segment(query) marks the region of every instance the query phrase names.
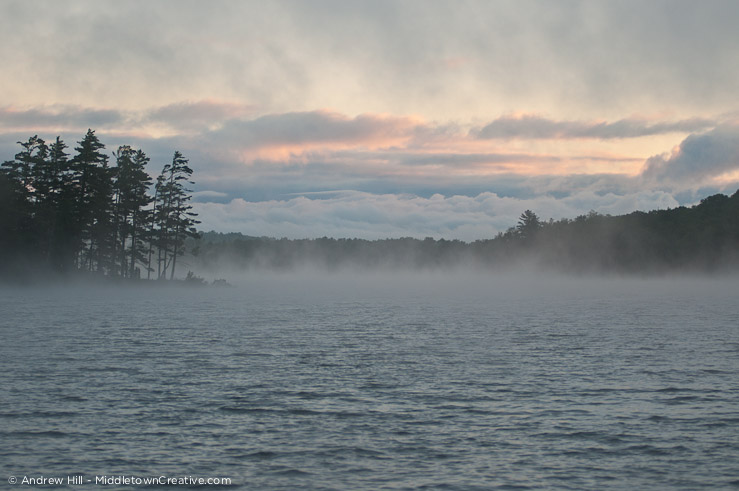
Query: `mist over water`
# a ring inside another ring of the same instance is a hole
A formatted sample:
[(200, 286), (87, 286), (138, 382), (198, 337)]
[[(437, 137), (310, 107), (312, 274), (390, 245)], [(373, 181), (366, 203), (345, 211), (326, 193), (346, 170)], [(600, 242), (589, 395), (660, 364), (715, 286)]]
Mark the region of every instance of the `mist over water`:
[(234, 288), (145, 286), (130, 288), (101, 285), (71, 287), (3, 288), (0, 297), (0, 472), (8, 475), (182, 475), (231, 477), (235, 486), (252, 489), (374, 489), (388, 487), (630, 489), (662, 487), (674, 489), (727, 488), (739, 485), (739, 315), (736, 277), (600, 278), (529, 274), (494, 275), (458, 269), (423, 273), (293, 271), (289, 273), (233, 274), (227, 278)]

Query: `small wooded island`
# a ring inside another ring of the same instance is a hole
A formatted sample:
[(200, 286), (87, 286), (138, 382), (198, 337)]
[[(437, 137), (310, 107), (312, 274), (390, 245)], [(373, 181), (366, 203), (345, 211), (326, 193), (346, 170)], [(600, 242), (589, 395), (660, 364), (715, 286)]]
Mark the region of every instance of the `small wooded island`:
[[(308, 264), (329, 269), (345, 267), (429, 269), (464, 265), (498, 270), (523, 265), (565, 272), (608, 272), (645, 274), (671, 272), (723, 272), (739, 270), (739, 190), (730, 197), (720, 194), (705, 198), (696, 206), (612, 216), (592, 212), (572, 219), (542, 220), (530, 210), (523, 211), (517, 225), (492, 238), (468, 243), (457, 240), (404, 238), (377, 240), (323, 238), (291, 240), (196, 231), (196, 214), (192, 211), (191, 170), (185, 157), (177, 151), (154, 181), (145, 169), (150, 160), (143, 151), (124, 145), (113, 152), (113, 163), (93, 130), (89, 130), (70, 155), (64, 142), (58, 137), (50, 145), (36, 135), (20, 143), (21, 151), (0, 166), (0, 279), (53, 275), (92, 275), (127, 279), (174, 280), (179, 259), (186, 255), (188, 263), (204, 269), (230, 264), (242, 269), (288, 269)], [(200, 278), (188, 272), (188, 278), (200, 283)]]
[(121, 278), (174, 279), (178, 260), (185, 252), (184, 243), (186, 238), (197, 237), (195, 213), (191, 212), (191, 169), (186, 158), (175, 150), (171, 163), (165, 164), (152, 189), (152, 179), (144, 168), (150, 160), (142, 150), (121, 145), (113, 154), (114, 162), (111, 166), (104, 146), (92, 130), (88, 130), (70, 159), (66, 145), (59, 137), (50, 145), (36, 135), (24, 142), (18, 142), (22, 148), (13, 160), (5, 161), (0, 168), (0, 273), (7, 276), (44, 273), (67, 274), (86, 272)]

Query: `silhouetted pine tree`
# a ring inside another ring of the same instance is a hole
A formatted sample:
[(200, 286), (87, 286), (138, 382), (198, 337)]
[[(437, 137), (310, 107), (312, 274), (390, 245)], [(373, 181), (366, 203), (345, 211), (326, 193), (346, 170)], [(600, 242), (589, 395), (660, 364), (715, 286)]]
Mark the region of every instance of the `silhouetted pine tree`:
[(2, 201), (4, 209), (0, 210), (3, 220), (4, 236), (3, 241), (6, 252), (7, 264), (11, 265), (23, 256), (33, 255), (38, 252), (37, 230), (34, 220), (35, 193), (34, 182), (34, 169), (37, 163), (46, 158), (48, 151), (44, 141), (36, 135), (23, 142), (17, 142), (22, 148), (13, 160), (7, 161), (0, 165), (3, 177), (2, 190), (4, 195)]
[(55, 142), (49, 147), (48, 168), (47, 174), (50, 178), (51, 184), (49, 196), (49, 206), (53, 208), (51, 232), (52, 242), (51, 253), (49, 259), (52, 268), (63, 273), (74, 269), (76, 255), (79, 244), (79, 234), (74, 224), (75, 192), (73, 185), (73, 172), (66, 150), (67, 146), (58, 136)]
[(528, 241), (533, 240), (542, 226), (540, 219), (533, 211), (527, 209), (522, 214), (519, 219), (516, 227), (516, 231), (521, 239)]
[(190, 211), (192, 207), (189, 203), (192, 191), (185, 186), (193, 184), (189, 179), (193, 172), (188, 165), (189, 161), (183, 157), (181, 153), (176, 150), (171, 164), (166, 164), (161, 174), (157, 180), (156, 190), (158, 203), (155, 209), (155, 215), (159, 229), (157, 244), (159, 250), (158, 273), (159, 278), (165, 278), (169, 270), (170, 279), (174, 278), (176, 267), (177, 258), (185, 253), (184, 244), (186, 237), (198, 237), (195, 225), (200, 222), (194, 218), (198, 215)]
[(152, 200), (147, 193), (151, 183), (151, 177), (144, 171), (149, 159), (142, 150), (134, 150), (129, 146), (121, 146), (114, 155), (116, 160), (116, 168), (114, 188), (114, 211), (115, 239), (118, 273), (124, 277), (135, 277), (136, 261), (144, 263), (146, 250), (144, 246), (148, 224), (146, 207), (150, 204)]
[(111, 256), (114, 249), (112, 218), (113, 173), (108, 166), (108, 158), (102, 151), (105, 147), (99, 140), (93, 130), (89, 129), (86, 135), (75, 149), (77, 153), (72, 162), (73, 182), (77, 197), (75, 217), (82, 241), (81, 253), (78, 262), (81, 269), (103, 272), (111, 267)]
[(158, 245), (161, 238), (161, 229), (160, 225), (162, 221), (162, 217), (161, 194), (166, 176), (162, 173), (157, 177), (157, 181), (155, 187), (155, 193), (152, 202), (152, 208), (148, 211), (149, 227), (146, 237), (149, 244), (147, 262), (147, 279), (151, 279), (151, 275), (154, 271), (152, 265), (153, 249), (157, 245), (158, 253), (158, 267), (157, 278), (161, 278), (161, 249)]

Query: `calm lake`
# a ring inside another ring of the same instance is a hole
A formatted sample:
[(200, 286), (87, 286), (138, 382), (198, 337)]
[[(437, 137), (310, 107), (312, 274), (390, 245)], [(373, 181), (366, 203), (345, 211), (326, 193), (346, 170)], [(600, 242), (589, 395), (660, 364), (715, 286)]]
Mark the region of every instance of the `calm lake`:
[(233, 487), (249, 489), (409, 489), (421, 487), (451, 489), (655, 489), (735, 488), (739, 486), (739, 279), (724, 278), (603, 279), (469, 274), (318, 274), (248, 275), (231, 288), (85, 287), (1, 288), (0, 295), (0, 479), (83, 476), (82, 489), (140, 487), (95, 484), (96, 476), (231, 478)]

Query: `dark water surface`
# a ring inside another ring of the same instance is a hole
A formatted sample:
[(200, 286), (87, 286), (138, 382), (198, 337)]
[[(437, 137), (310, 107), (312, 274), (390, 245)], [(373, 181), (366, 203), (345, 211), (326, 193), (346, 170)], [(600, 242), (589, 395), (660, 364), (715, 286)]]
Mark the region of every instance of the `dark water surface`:
[(253, 489), (378, 489), (382, 488), (503, 489), (554, 488), (572, 489), (739, 488), (739, 281), (730, 279), (609, 280), (540, 278), (510, 279), (477, 276), (420, 274), (412, 276), (263, 277), (242, 281), (239, 288), (54, 288), (0, 289), (0, 482), (7, 487), (9, 476), (170, 476), (229, 477), (235, 486)]

